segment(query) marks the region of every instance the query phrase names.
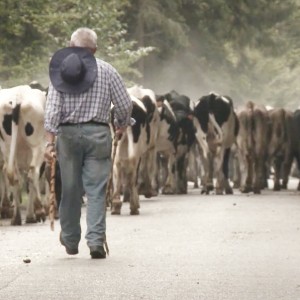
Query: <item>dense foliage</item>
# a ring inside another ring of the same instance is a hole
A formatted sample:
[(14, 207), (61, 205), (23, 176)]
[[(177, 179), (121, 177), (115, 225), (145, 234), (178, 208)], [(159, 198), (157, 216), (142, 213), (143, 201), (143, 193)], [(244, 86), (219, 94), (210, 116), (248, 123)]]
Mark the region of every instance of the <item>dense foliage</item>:
[(27, 82), (36, 79), (46, 82), (49, 56), (58, 48), (67, 45), (71, 33), (76, 27), (89, 26), (97, 31), (99, 38), (99, 56), (114, 64), (126, 80), (134, 80), (160, 93), (175, 89), (190, 96), (195, 100), (212, 90), (232, 96), (236, 104), (249, 100), (294, 108), (299, 106), (300, 88), (298, 84), (300, 45), (298, 37), (300, 32), (300, 19), (299, 0), (262, 0), (258, 1), (246, 0), (163, 0), (66, 0), (60, 3), (48, 0), (1, 0), (0, 5), (1, 32), (0, 47), (0, 85), (4, 86)]
[(149, 52), (152, 48), (137, 48), (134, 41), (126, 41), (124, 37), (125, 33), (124, 26), (119, 20), (127, 1), (123, 0), (114, 1), (96, 0), (67, 0), (63, 1), (41, 0), (1, 0), (0, 5), (0, 28), (2, 35), (0, 42), (1, 53), (0, 58), (0, 85), (7, 86), (27, 83), (32, 80), (39, 80), (44, 84), (48, 84), (48, 66), (49, 58), (58, 49), (67, 45), (71, 34), (77, 27), (91, 27), (98, 33), (98, 49), (97, 56), (109, 61), (128, 79), (137, 78), (141, 75), (136, 68), (130, 66), (141, 57)]
[[(143, 68), (145, 72), (144, 82), (163, 92), (168, 89), (176, 88), (190, 95), (196, 100), (202, 95), (212, 90), (230, 95), (238, 102), (250, 100), (268, 103), (274, 105), (295, 107), (299, 105), (300, 95), (300, 89), (297, 83), (300, 70), (299, 59), (299, 20), (300, 16), (299, 1), (289, 0), (284, 1), (272, 0), (262, 0), (258, 1), (246, 0), (237, 1), (233, 0), (180, 0), (166, 1), (148, 0), (146, 10), (144, 6), (146, 1), (134, 0), (125, 17), (129, 25), (129, 38), (137, 39), (140, 45), (151, 45), (159, 49), (144, 60)], [(143, 35), (141, 35), (141, 23)]]

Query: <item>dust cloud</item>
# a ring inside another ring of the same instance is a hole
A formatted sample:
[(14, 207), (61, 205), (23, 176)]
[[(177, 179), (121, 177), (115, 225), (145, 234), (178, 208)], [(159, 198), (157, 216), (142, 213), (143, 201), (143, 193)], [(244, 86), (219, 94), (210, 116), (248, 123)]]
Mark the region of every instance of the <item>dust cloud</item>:
[(217, 79), (216, 75), (211, 75), (217, 70), (211, 70), (205, 64), (198, 61), (196, 57), (189, 54), (183, 53), (179, 54), (171, 60), (167, 61), (161, 61), (158, 59), (148, 58), (146, 59), (144, 77), (143, 86), (154, 90), (156, 94), (163, 94), (175, 89), (179, 94), (184, 94), (194, 101), (197, 101), (200, 97), (213, 91), (217, 93), (230, 96), (238, 102), (242, 101), (241, 97), (238, 92), (232, 89), (230, 75), (226, 78), (220, 76)]

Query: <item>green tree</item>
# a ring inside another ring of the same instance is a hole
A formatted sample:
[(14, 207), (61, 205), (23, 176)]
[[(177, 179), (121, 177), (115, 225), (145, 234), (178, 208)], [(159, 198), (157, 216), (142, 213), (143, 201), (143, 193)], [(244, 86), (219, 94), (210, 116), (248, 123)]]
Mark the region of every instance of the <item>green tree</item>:
[(299, 37), (299, 0), (289, 0), (285, 1), (273, 0), (262, 0), (258, 1), (246, 0), (196, 0), (157, 1), (159, 0), (140, 1), (134, 0), (128, 8), (124, 17), (124, 22), (128, 24), (129, 37), (133, 37), (144, 45), (154, 45), (157, 50), (145, 59), (143, 68), (144, 72), (145, 84), (161, 92), (168, 89), (177, 88), (191, 96), (195, 99), (212, 90), (231, 95), (239, 103), (250, 99), (254, 101), (270, 101), (274, 103), (279, 103), (293, 91), (293, 97), (299, 96), (299, 89), (295, 85), (298, 72)]
[(0, 41), (0, 46), (2, 50), (0, 57), (0, 75), (1, 85), (8, 85), (23, 84), (37, 78), (47, 84), (48, 80), (48, 66), (49, 58), (58, 48), (67, 46), (71, 33), (77, 28), (86, 26), (94, 29), (98, 35), (98, 51), (97, 55), (113, 64), (128, 80), (133, 79), (142, 75), (131, 65), (141, 57), (148, 54), (151, 48), (137, 48), (134, 41), (126, 41), (124, 37), (126, 32), (124, 26), (120, 21), (122, 10), (128, 1), (123, 0), (116, 1), (94, 0), (69, 0), (58, 2), (48, 0), (30, 1), (5, 0), (0, 2), (0, 17), (2, 21), (0, 27), (2, 34)]

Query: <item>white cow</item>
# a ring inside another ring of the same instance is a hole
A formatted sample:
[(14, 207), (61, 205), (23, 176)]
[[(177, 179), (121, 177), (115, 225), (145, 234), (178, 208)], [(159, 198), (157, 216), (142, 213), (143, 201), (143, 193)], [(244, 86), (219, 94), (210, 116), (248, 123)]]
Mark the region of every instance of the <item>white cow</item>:
[(3, 156), (4, 164), (4, 171), (8, 179), (9, 187), (13, 194), (14, 210), (11, 225), (21, 225), (20, 204), (20, 185), (22, 177), (26, 176), (28, 183), (29, 197), (27, 206), (26, 223), (30, 223), (42, 220), (45, 220), (45, 213), (41, 203), (41, 196), (39, 186), (39, 175), (40, 167), (44, 159), (45, 134), (44, 127), (44, 113), (46, 97), (44, 92), (24, 85), (0, 90), (0, 145)]
[(177, 120), (172, 108), (168, 102), (163, 95), (161, 96), (156, 96), (157, 104), (160, 117), (158, 133), (156, 147), (158, 155), (159, 173), (159, 181), (162, 187), (162, 194), (175, 194), (176, 188), (175, 164), (176, 160), (177, 146), (178, 138), (180, 133), (180, 129), (177, 123)]
[(146, 89), (136, 85), (132, 87), (127, 89), (129, 94), (137, 98), (142, 102), (145, 107), (147, 112), (146, 119), (146, 138), (147, 136), (146, 144), (147, 150), (142, 156), (139, 166), (138, 185), (139, 194), (143, 194), (147, 198), (158, 195), (156, 176), (156, 172), (157, 138), (158, 138), (159, 120), (160, 118), (156, 102), (156, 97), (154, 91), (150, 89)]
[[(122, 205), (121, 190), (123, 190), (124, 195), (130, 203), (130, 214), (135, 215), (139, 214), (139, 207), (140, 209), (138, 189), (136, 184), (138, 167), (142, 155), (147, 152), (147, 129), (149, 125), (147, 119), (147, 110), (142, 101), (131, 95), (131, 98), (133, 103), (132, 116), (136, 121), (134, 125), (128, 127), (118, 142), (113, 167), (113, 188), (111, 214), (120, 214)], [(112, 114), (114, 114), (114, 110), (112, 108)]]
[(204, 169), (203, 184), (203, 188), (202, 192), (208, 194), (210, 190), (213, 190), (213, 174), (216, 173), (216, 194), (223, 194), (224, 190), (226, 194), (232, 194), (233, 192), (228, 179), (229, 172), (228, 167), (230, 151), (233, 144), (235, 143), (239, 128), (236, 114), (234, 111), (233, 103), (231, 98), (227, 96), (222, 96), (212, 93), (201, 97), (195, 106), (194, 113), (194, 124), (197, 131), (196, 134), (196, 138), (201, 148), (200, 152)]

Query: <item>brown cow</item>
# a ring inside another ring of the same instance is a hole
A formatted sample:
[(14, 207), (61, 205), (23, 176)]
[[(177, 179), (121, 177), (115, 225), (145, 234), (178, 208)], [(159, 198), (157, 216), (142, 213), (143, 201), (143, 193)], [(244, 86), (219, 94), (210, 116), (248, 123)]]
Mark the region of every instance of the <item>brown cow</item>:
[(269, 125), (268, 112), (264, 106), (259, 106), (250, 101), (249, 101), (243, 109), (239, 110), (238, 114), (240, 129), (237, 139), (237, 144), (241, 178), (240, 188), (241, 192), (246, 193), (253, 191), (254, 193), (259, 194), (264, 187), (265, 177), (265, 163), (267, 156), (267, 150), (269, 131)]
[(287, 188), (287, 185), (293, 158), (292, 155), (292, 149), (291, 145), (292, 141), (291, 135), (292, 131), (292, 113), (287, 111), (282, 108), (275, 108), (268, 111), (270, 122), (270, 140), (268, 150), (269, 162), (270, 166), (274, 166), (274, 191), (278, 191), (282, 188)]

